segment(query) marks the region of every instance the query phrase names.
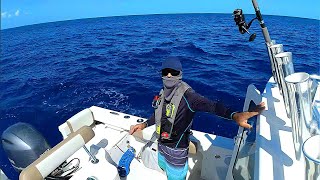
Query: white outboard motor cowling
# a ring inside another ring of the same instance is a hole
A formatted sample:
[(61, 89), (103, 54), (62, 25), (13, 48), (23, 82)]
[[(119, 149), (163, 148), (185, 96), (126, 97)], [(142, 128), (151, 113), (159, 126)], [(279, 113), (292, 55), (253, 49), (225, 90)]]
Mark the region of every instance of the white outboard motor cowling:
[(4, 131), (1, 137), (2, 146), (9, 160), (16, 171), (21, 172), (21, 171), (40, 157), (40, 155), (51, 148), (44, 137), (34, 128), (30, 124), (24, 123), (18, 123), (11, 126)]

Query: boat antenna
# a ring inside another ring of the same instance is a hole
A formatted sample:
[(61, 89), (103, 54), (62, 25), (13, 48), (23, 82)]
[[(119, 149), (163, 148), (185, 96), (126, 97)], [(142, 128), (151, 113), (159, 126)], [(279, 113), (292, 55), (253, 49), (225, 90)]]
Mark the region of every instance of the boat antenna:
[(271, 43), (271, 39), (268, 31), (263, 19), (258, 5), (256, 0), (252, 0), (252, 3), (254, 7), (256, 15), (256, 17), (251, 20), (248, 24), (245, 22), (245, 18), (242, 9), (235, 9), (233, 13), (234, 17), (234, 20), (239, 28), (240, 33), (242, 34), (246, 33), (250, 34), (249, 41), (253, 41), (256, 37), (256, 35), (255, 33), (251, 34), (249, 31), (249, 29), (253, 21), (257, 19), (259, 21), (265, 41), (267, 44)]

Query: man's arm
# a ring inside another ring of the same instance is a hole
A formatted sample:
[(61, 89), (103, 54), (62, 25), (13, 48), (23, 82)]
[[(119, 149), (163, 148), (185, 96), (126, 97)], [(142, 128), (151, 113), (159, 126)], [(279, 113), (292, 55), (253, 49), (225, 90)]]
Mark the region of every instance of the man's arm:
[(221, 117), (236, 121), (237, 124), (242, 127), (247, 128), (252, 128), (250, 124), (246, 123), (248, 119), (259, 114), (265, 109), (265, 105), (263, 102), (258, 105), (252, 110), (248, 112), (238, 112), (234, 111), (229, 108), (226, 107), (221, 103), (217, 101), (212, 101), (208, 99), (193, 91), (188, 91), (186, 94), (188, 101), (190, 101), (189, 104), (191, 104), (191, 108), (195, 111), (199, 111), (212, 113), (217, 115)]
[(186, 98), (192, 110), (196, 111), (207, 112), (211, 113), (224, 118), (230, 119), (232, 118), (231, 116), (234, 111), (232, 109), (225, 106), (224, 105), (224, 104), (218, 101), (213, 101), (191, 90), (190, 90), (186, 92)]
[(149, 126), (156, 124), (155, 123), (155, 113), (153, 113), (145, 123), (147, 128)]
[(132, 125), (130, 128), (129, 134), (132, 134), (137, 131), (142, 130), (147, 127), (151, 125), (155, 124), (155, 117), (154, 113), (153, 113), (146, 122), (140, 124)]
[(250, 129), (253, 127), (251, 125), (247, 123), (248, 119), (261, 113), (265, 108), (265, 104), (266, 103), (262, 102), (260, 104), (256, 106), (253, 110), (249, 110), (248, 112), (243, 112), (235, 113), (233, 116), (233, 120), (235, 120), (239, 126)]

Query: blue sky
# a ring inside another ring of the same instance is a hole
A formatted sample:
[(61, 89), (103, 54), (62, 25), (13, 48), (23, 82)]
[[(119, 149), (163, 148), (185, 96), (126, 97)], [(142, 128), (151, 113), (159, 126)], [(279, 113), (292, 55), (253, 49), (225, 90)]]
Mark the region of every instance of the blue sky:
[[(252, 7), (251, 0), (157, 0), (159, 1), (151, 0), (1, 0), (1, 29), (9, 28), (32, 24), (57, 21), (97, 17), (117, 16), (128, 15), (153, 14), (182, 13), (231, 13), (236, 8), (242, 8), (246, 14), (253, 14), (254, 12)], [(320, 0), (258, 0), (258, 1), (262, 14), (289, 16), (309, 18), (320, 20)]]

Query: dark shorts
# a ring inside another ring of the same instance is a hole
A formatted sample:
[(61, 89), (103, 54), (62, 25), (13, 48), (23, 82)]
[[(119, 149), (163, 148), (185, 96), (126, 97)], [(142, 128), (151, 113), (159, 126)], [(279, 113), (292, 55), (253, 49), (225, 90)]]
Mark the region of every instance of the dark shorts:
[(171, 148), (166, 146), (159, 143), (158, 146), (158, 152), (159, 150), (158, 159), (158, 163), (161, 169), (165, 171), (168, 178), (168, 180), (184, 180), (186, 177), (188, 169), (188, 149), (186, 148)]

